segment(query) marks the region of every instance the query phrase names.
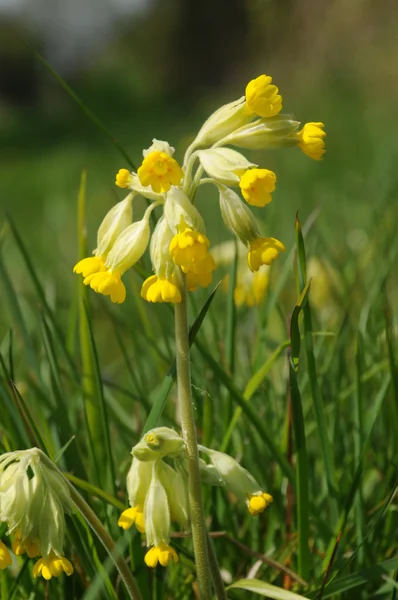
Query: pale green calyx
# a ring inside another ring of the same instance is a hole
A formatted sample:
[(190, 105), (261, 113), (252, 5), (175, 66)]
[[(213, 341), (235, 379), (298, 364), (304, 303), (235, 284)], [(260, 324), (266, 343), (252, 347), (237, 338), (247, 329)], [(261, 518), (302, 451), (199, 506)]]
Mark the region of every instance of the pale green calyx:
[(186, 225), (199, 232), (204, 233), (204, 225), (203, 220), (199, 212), (180, 188), (173, 185), (168, 193), (164, 209), (164, 215), (173, 234), (177, 234), (182, 218)]
[(253, 215), (248, 207), (242, 201), (236, 192), (222, 185), (219, 185), (219, 197), (221, 214), (225, 224), (244, 244), (248, 244), (252, 240), (260, 236), (259, 231)]
[(166, 220), (162, 214), (159, 220), (152, 235), (150, 245), (150, 255), (153, 268), (156, 274), (170, 279), (175, 269), (175, 264), (171, 257), (169, 249), (173, 234)]
[(245, 502), (249, 496), (262, 494), (262, 490), (258, 483), (252, 475), (234, 459), (228, 455), (224, 453), (201, 447), (201, 451), (205, 451), (211, 463), (216, 469), (223, 480), (227, 488), (238, 498)]
[(239, 185), (240, 178), (246, 170), (257, 165), (249, 161), (240, 153), (229, 148), (212, 148), (204, 150), (197, 151), (197, 155), (203, 167), (210, 177), (219, 182), (226, 185)]
[(213, 113), (205, 122), (199, 132), (192, 146), (211, 145), (251, 120), (253, 115), (246, 109), (245, 96), (222, 106)]
[(151, 430), (145, 434), (138, 444), (135, 445), (131, 451), (134, 457), (141, 461), (151, 461), (158, 460), (165, 457), (174, 458), (178, 457), (183, 452), (184, 444), (183, 439), (172, 429), (165, 427), (159, 427)]
[(147, 546), (159, 546), (162, 544), (168, 544), (170, 540), (170, 523), (171, 521), (169, 504), (167, 494), (164, 486), (158, 474), (160, 463), (156, 462), (152, 464), (152, 475), (150, 485), (145, 499), (144, 510), (144, 516), (146, 539)]
[(124, 200), (116, 204), (107, 214), (103, 220), (98, 230), (97, 237), (97, 247), (93, 254), (100, 256), (106, 256), (112, 247), (118, 236), (132, 223), (132, 201), (134, 194), (130, 193)]
[(289, 136), (296, 131), (300, 124), (300, 122), (294, 120), (292, 115), (282, 115), (280, 114), (274, 117), (258, 119), (234, 131), (220, 141), (219, 145), (232, 145), (248, 149), (261, 149), (281, 147), (287, 147), (297, 145), (297, 141)]

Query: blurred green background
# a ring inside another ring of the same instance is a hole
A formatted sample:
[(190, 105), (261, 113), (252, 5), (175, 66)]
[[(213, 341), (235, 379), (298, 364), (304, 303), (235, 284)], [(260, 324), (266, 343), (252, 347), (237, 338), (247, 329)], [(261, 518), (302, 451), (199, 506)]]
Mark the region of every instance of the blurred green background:
[[(142, 148), (148, 147), (153, 137), (167, 140), (176, 147), (178, 159), (204, 119), (222, 103), (242, 95), (247, 81), (263, 72), (272, 75), (284, 98), (284, 112), (291, 112), (300, 120), (324, 121), (328, 131), (325, 160), (316, 164), (297, 150), (252, 154), (253, 160), (276, 171), (279, 181), (273, 204), (263, 211), (266, 232), (292, 244), (296, 210), (304, 221), (314, 208), (321, 209), (316, 226), (336, 253), (344, 254), (347, 246), (359, 253), (364, 252), (373, 229), (379, 227), (382, 212), (396, 203), (397, 177), (396, 173), (398, 129), (396, 111), (398, 92), (396, 66), (398, 58), (397, 11), (395, 1), (375, 3), (366, 0), (308, 1), (289, 0), (247, 1), (144, 0), (133, 2), (103, 0), (99, 2), (16, 0), (3, 4), (0, 43), (0, 140), (1, 146), (0, 179), (1, 208), (10, 212), (43, 276), (50, 277), (54, 293), (62, 296), (72, 284), (71, 269), (77, 257), (76, 200), (82, 167), (87, 168), (89, 247), (94, 247), (96, 230), (104, 213), (123, 193), (114, 186), (114, 174), (127, 163), (37, 60), (24, 41), (34, 46), (70, 85), (124, 147), (136, 165), (140, 164)], [(212, 215), (209, 233), (213, 244), (227, 237), (211, 190), (201, 200), (202, 211)], [(15, 282), (23, 289), (23, 273), (7, 241), (5, 250)]]
[[(298, 149), (245, 153), (249, 159), (276, 172), (278, 181), (272, 204), (256, 212), (265, 234), (283, 240), (287, 250), (272, 269), (269, 295), (257, 308), (226, 312), (226, 297), (220, 289), (205, 320), (192, 355), (193, 390), (200, 441), (221, 449), (235, 406), (232, 382), (242, 393), (253, 378), (257, 381), (251, 402), (256, 419), (241, 418), (232, 430), (229, 450), (262, 481), (276, 498), (264, 519), (251, 524), (222, 492), (204, 492), (211, 530), (224, 529), (258, 553), (267, 552), (287, 566), (297, 569), (297, 526), (294, 501), (262, 431), (266, 429), (279, 450), (295, 468), (296, 454), (292, 451), (286, 349), (291, 312), (297, 300), (294, 263), (296, 211), (304, 227), (309, 274), (314, 276), (310, 294), (317, 373), (312, 373), (303, 355), (299, 375), (309, 456), (308, 483), (311, 497), (310, 530), (312, 599), (322, 580), (339, 530), (345, 531), (333, 569), (353, 574), (397, 554), (396, 459), (397, 455), (398, 383), (396, 364), (397, 301), (398, 137), (398, 13), (396, 1), (344, 0), (327, 1), (271, 0), (0, 0), (0, 215), (0, 356), (3, 360), (0, 432), (4, 450), (28, 444), (8, 383), (12, 375), (36, 420), (57, 449), (71, 438), (65, 424), (70, 415), (75, 440), (66, 453), (65, 470), (74, 471), (73, 452), (80, 452), (88, 481), (97, 482), (87, 444), (84, 400), (90, 400), (96, 417), (102, 386), (108, 411), (118, 499), (123, 503), (130, 448), (140, 437), (147, 415), (161, 395), (165, 376), (174, 356), (173, 321), (170, 306), (148, 305), (138, 297), (141, 280), (133, 268), (124, 275), (129, 297), (121, 308), (86, 289), (100, 367), (94, 387), (86, 368), (80, 278), (71, 273), (78, 256), (77, 201), (82, 170), (87, 169), (86, 211), (89, 253), (95, 246), (97, 229), (106, 211), (124, 195), (113, 183), (118, 169), (128, 166), (124, 158), (33, 54), (36, 49), (100, 119), (138, 166), (153, 137), (169, 140), (179, 160), (205, 118), (219, 106), (243, 95), (247, 81), (263, 73), (271, 74), (283, 97), (285, 111), (303, 121), (325, 122), (327, 154), (321, 162), (312, 161)], [(231, 238), (220, 218), (217, 196), (209, 185), (198, 196), (212, 246)], [(253, 557), (218, 540), (215, 546), (229, 580), (248, 574)], [(182, 564), (168, 575), (173, 600), (189, 600), (192, 565)], [(42, 298), (5, 217), (10, 214), (44, 289)], [(330, 494), (321, 439), (329, 438), (336, 484), (335, 496)], [(210, 288), (190, 295), (191, 323), (209, 295)], [(275, 569), (262, 565), (259, 578), (292, 587)], [(311, 385), (317, 379), (319, 404), (325, 412), (326, 429), (321, 432)], [(161, 424), (178, 424), (172, 391)], [(112, 494), (110, 464), (98, 480)], [(392, 581), (382, 598), (396, 598), (396, 572)], [(138, 537), (134, 541), (140, 574), (142, 549)], [(102, 461), (103, 443), (101, 435), (93, 446)], [(151, 580), (159, 587), (157, 598), (167, 597), (155, 575)], [(112, 514), (111, 535), (121, 535)], [(316, 515), (320, 514), (329, 526), (321, 530)], [(228, 335), (232, 329), (232, 351), (228, 357)], [(148, 256), (140, 264), (150, 273)], [(110, 507), (100, 505), (99, 514), (105, 515)], [(363, 462), (362, 478), (354, 475)]]

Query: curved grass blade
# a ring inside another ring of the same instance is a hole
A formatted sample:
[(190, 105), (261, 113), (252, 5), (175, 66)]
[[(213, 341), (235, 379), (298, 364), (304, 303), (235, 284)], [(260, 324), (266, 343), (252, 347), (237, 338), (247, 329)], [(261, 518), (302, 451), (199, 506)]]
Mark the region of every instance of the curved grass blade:
[(275, 600), (307, 600), (305, 596), (300, 595), (257, 579), (241, 579), (228, 586), (227, 590), (236, 589), (240, 589), (255, 593), (255, 594)]
[(126, 152), (116, 139), (109, 131), (105, 125), (86, 105), (78, 95), (66, 82), (50, 65), (38, 51), (34, 48), (25, 40), (23, 40), (35, 57), (47, 70), (61, 86), (78, 105), (84, 113), (94, 124), (110, 141), (113, 145), (120, 153), (134, 171), (136, 170), (135, 165)]
[[(313, 404), (317, 423), (317, 427), (323, 458), (329, 495), (332, 517), (336, 522), (338, 514), (337, 493), (337, 485), (334, 461), (334, 457), (329, 437), (323, 400), (318, 380), (316, 366), (313, 343), (313, 333), (310, 303), (307, 301), (303, 308), (304, 326), (304, 340), (308, 374)], [(298, 258), (297, 263), (297, 268), (299, 291), (301, 293), (305, 286), (307, 281), (306, 262), (306, 253), (303, 235), (300, 223), (296, 214), (296, 241)]]

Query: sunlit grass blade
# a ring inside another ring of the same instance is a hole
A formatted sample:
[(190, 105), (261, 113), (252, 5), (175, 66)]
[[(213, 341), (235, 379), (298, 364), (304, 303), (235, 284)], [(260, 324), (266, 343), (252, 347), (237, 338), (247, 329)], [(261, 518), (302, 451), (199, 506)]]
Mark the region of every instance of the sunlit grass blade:
[(241, 579), (228, 586), (227, 590), (240, 589), (268, 598), (275, 600), (306, 600), (306, 597), (296, 593), (292, 592), (257, 579)]
[(26, 353), (27, 360), (29, 364), (36, 373), (39, 372), (37, 359), (27, 327), (21, 310), (19, 301), (11, 280), (3, 261), (2, 253), (0, 251), (0, 277), (2, 293), (2, 298), (4, 298), (13, 321), (13, 326), (20, 337), (23, 343)]
[(297, 507), (298, 547), (298, 572), (305, 580), (309, 579), (311, 564), (311, 558), (309, 546), (309, 474), (306, 435), (301, 397), (297, 380), (297, 373), (299, 366), (300, 344), (299, 316), (301, 311), (305, 309), (310, 287), (310, 282), (308, 282), (302, 292), (298, 302), (293, 311), (290, 327), (291, 351), (289, 358), (289, 385), (292, 413), (292, 422), (295, 442), (296, 464), (296, 485)]
[[(110, 480), (112, 493), (116, 496), (116, 476), (111, 444), (110, 437), (108, 413), (101, 377), (98, 356), (90, 319), (87, 307), (85, 304), (81, 315), (85, 320), (84, 325), (87, 329), (89, 345), (89, 350), (92, 362), (95, 388), (95, 396), (89, 400), (95, 404), (95, 410), (99, 412), (101, 431), (91, 432), (94, 450), (97, 460), (100, 460), (101, 470), (100, 481), (104, 486), (104, 475), (108, 472)], [(106, 469), (102, 468), (106, 464)]]
[(257, 411), (245, 399), (237, 388), (232, 380), (215, 359), (211, 355), (198, 339), (194, 343), (207, 363), (212, 369), (214, 373), (219, 379), (224, 384), (234, 400), (242, 409), (252, 426), (256, 429), (264, 443), (268, 448), (272, 456), (279, 466), (284, 474), (290, 481), (294, 483), (294, 476), (291, 468), (286, 459), (274, 441), (266, 426), (258, 417)]
[[(277, 348), (266, 361), (262, 367), (251, 377), (243, 393), (244, 402), (249, 402), (277, 360), (282, 354), (284, 349), (286, 349), (290, 344), (290, 340), (287, 340), (281, 344)], [(243, 409), (239, 406), (236, 406), (233, 416), (229, 424), (221, 445), (221, 451), (226, 452), (228, 448), (234, 431)]]
[(374, 400), (374, 405), (372, 411), (367, 420), (367, 428), (365, 440), (362, 447), (361, 456), (349, 490), (345, 493), (345, 500), (344, 507), (335, 529), (335, 533), (327, 549), (322, 565), (322, 571), (326, 570), (334, 550), (335, 540), (340, 531), (344, 532), (347, 523), (348, 517), (353, 505), (358, 488), (360, 484), (363, 471), (363, 461), (369, 448), (371, 441), (371, 436), (374, 426), (379, 415), (386, 397), (391, 381), (389, 376), (384, 381), (379, 391)]
[(51, 323), (54, 333), (54, 335), (60, 347), (69, 366), (72, 375), (77, 381), (77, 373), (71, 357), (66, 348), (64, 336), (46, 299), (43, 288), (36, 273), (33, 263), (18, 231), (9, 215), (8, 216), (8, 222), (19, 250), (21, 254), (38, 297), (42, 308)]
[[(337, 493), (337, 486), (333, 452), (328, 431), (324, 404), (318, 380), (313, 343), (313, 338), (312, 319), (310, 305), (310, 301), (303, 307), (304, 327), (304, 340), (308, 374), (310, 385), (313, 404), (317, 423), (317, 427), (325, 469), (327, 486), (332, 514), (332, 518), (336, 520), (338, 512)], [(306, 284), (307, 280), (306, 254), (304, 240), (298, 216), (296, 216), (296, 243), (298, 256), (297, 267), (299, 290), (300, 294)]]

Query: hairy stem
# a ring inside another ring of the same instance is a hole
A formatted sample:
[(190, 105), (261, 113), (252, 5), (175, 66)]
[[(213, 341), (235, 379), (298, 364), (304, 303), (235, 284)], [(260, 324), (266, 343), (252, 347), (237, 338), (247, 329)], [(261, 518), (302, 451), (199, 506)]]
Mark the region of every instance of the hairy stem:
[(207, 534), (204, 517), (201, 488), (201, 482), (197, 441), (191, 392), (190, 357), (189, 346), (186, 289), (183, 290), (181, 303), (175, 304), (175, 325), (178, 398), (183, 437), (185, 442), (187, 455), (189, 499), (191, 518), (192, 534), (200, 600), (211, 600), (211, 590), (210, 569), (207, 542)]

